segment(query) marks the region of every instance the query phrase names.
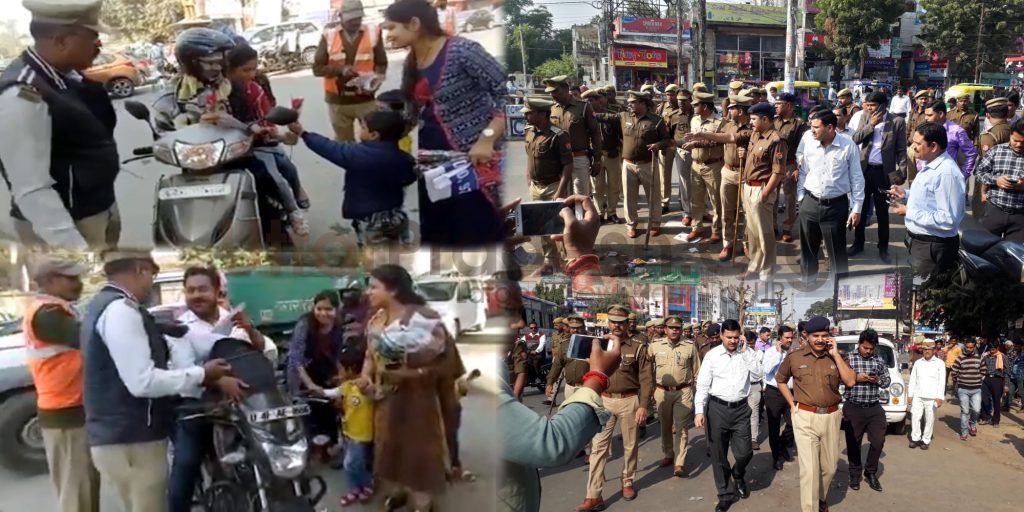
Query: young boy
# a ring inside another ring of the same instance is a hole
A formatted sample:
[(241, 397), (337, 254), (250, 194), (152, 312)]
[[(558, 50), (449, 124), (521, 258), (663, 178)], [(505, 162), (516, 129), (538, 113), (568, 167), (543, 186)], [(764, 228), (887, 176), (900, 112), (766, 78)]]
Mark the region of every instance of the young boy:
[(355, 381), (360, 375), (365, 354), (355, 350), (343, 350), (339, 362), (342, 373), (342, 382), (339, 388), (324, 390), (324, 396), (340, 401), (343, 419), (344, 455), (343, 469), (349, 484), (349, 492), (340, 499), (340, 506), (346, 507), (359, 503), (368, 504), (373, 498), (373, 479), (369, 469), (373, 450), (374, 402), (361, 392)]
[(351, 219), (360, 247), (397, 241), (406, 244), (411, 242), (408, 216), (403, 209), (405, 187), (416, 182), (415, 158), (399, 149), (398, 142), (405, 132), (405, 122), (401, 114), (391, 111), (374, 111), (361, 120), (361, 143), (340, 143), (316, 133), (307, 132), (300, 123), (294, 123), (288, 128), (301, 138), (312, 151), (345, 170), (342, 218)]
[[(404, 115), (407, 109), (407, 105), (400, 90), (391, 90), (379, 94), (376, 99), (378, 106), (381, 110), (390, 110)], [(399, 147), (406, 153), (413, 154), (412, 135), (411, 135), (413, 124), (407, 123), (406, 131), (399, 143)]]

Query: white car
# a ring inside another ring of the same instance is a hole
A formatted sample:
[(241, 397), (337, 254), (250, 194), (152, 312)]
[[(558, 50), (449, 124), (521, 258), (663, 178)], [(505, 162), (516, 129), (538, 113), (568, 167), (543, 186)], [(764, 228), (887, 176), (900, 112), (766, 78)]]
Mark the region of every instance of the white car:
[[(894, 345), (890, 340), (880, 337), (875, 352), (886, 363), (891, 381), (889, 387), (879, 391), (879, 400), (883, 407), (890, 430), (895, 434), (900, 435), (904, 434), (908, 426), (907, 415), (907, 389), (901, 371), (907, 367), (898, 363), (898, 354)], [(840, 351), (849, 354), (857, 353), (858, 336), (837, 336), (836, 340)], [(840, 392), (846, 391), (841, 383)]]
[(323, 34), (323, 27), (309, 21), (299, 21), (260, 26), (249, 30), (242, 35), (253, 48), (260, 52), (271, 50), (275, 51), (284, 48), (290, 52), (296, 52), (301, 54), (303, 63), (312, 66), (316, 51)]
[(463, 332), (470, 330), (480, 330), (485, 327), (487, 319), (487, 300), (483, 290), (483, 281), (475, 278), (433, 278), (419, 281), (416, 286), (419, 294), (424, 297), (430, 307), (440, 314), (445, 326), (449, 333), (456, 337)]

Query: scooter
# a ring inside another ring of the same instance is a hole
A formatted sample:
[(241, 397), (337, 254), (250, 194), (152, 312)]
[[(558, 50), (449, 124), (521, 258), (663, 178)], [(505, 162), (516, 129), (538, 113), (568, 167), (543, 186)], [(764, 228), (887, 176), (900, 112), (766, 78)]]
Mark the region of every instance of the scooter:
[(995, 279), (1010, 279), (1018, 283), (1024, 283), (1024, 244), (1003, 239), (982, 229), (966, 228), (960, 230), (960, 248), (958, 252), (958, 270), (955, 277), (957, 284), (969, 287), (971, 283), (983, 283)]
[(310, 449), (303, 420), (310, 412), (309, 400), (291, 400), (277, 384), (272, 364), (245, 341), (226, 338), (215, 343), (210, 358), (223, 358), (231, 364), (233, 374), (243, 380), (249, 387), (243, 400), (239, 402), (205, 400), (198, 406), (178, 410), (183, 413), (179, 421), (208, 421), (214, 424), (213, 449), (203, 468), (204, 477), (196, 490), (200, 505), (208, 512), (313, 512), (326, 493), (326, 483), (322, 477), (310, 475), (308, 468)]
[[(181, 170), (178, 175), (162, 175), (157, 185), (153, 229), (155, 245), (176, 249), (192, 247), (260, 249), (292, 245), (291, 235), (285, 229), (288, 217), (272, 193), (259, 193), (253, 173), (240, 166), (242, 158), (252, 157), (253, 137), (241, 129), (200, 123), (177, 129), (160, 122), (154, 128), (149, 108), (139, 102), (126, 100), (125, 109), (135, 118), (146, 122), (150, 127), (155, 144), (133, 150), (133, 157), (123, 163), (152, 158)], [(297, 111), (275, 106), (265, 118), (276, 125), (286, 125), (299, 119)]]

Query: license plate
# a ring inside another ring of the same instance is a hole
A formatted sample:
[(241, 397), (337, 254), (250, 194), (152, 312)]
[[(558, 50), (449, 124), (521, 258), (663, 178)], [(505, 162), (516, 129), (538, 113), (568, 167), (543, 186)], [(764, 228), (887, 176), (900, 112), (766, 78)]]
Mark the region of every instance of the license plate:
[(207, 185), (201, 185), (174, 187), (165, 188), (158, 191), (158, 196), (160, 200), (173, 200), (226, 196), (231, 194), (231, 186), (228, 184), (209, 184)]
[(295, 405), (283, 407), (262, 411), (255, 412), (248, 414), (248, 419), (250, 423), (264, 423), (291, 418), (306, 416), (310, 414), (310, 408), (308, 404)]

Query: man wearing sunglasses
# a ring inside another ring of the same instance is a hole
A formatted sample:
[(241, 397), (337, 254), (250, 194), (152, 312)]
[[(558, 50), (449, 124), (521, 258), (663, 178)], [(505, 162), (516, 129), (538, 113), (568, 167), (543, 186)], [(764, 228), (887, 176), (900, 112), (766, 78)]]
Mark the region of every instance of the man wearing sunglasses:
[(104, 85), (85, 78), (80, 72), (91, 67), (100, 47), (99, 33), (107, 30), (98, 22), (102, 0), (24, 0), (23, 5), (33, 16), (29, 29), (34, 42), (0, 74), (0, 118), (5, 119), (0, 128), (0, 172), (8, 186), (12, 199), (11, 215), (20, 241), (28, 245), (42, 245), (72, 249), (101, 248), (116, 244), (120, 234), (120, 221), (117, 211), (114, 185), (120, 166), (114, 134), (117, 116)]
[(677, 316), (670, 316), (665, 320), (666, 336), (655, 340), (649, 345), (654, 367), (655, 377), (654, 399), (661, 422), (661, 440), (663, 456), (659, 467), (674, 466), (673, 476), (686, 477), (685, 462), (688, 435), (687, 431), (692, 426), (694, 410), (694, 397), (692, 385), (700, 366), (700, 355), (693, 341), (682, 336), (683, 328), (683, 319)]

